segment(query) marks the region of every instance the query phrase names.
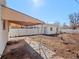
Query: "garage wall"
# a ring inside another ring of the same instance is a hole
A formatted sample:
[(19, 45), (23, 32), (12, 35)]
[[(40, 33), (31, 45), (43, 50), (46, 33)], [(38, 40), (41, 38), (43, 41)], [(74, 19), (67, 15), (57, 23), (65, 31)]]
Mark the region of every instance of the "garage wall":
[(56, 34), (57, 30), (56, 31), (57, 27), (51, 26), (46, 26), (45, 33), (45, 34), (49, 35), (54, 34)]

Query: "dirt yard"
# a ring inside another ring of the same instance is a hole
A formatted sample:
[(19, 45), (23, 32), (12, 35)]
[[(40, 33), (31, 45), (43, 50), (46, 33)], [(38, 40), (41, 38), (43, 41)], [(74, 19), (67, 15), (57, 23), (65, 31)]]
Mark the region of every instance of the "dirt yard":
[[(59, 59), (59, 57), (61, 57), (65, 59), (79, 59), (79, 34), (61, 34), (56, 37), (54, 36), (46, 36), (42, 35), (32, 36), (27, 36), (30, 38), (34, 41), (42, 42), (40, 43), (45, 46), (56, 53), (53, 57), (57, 57), (54, 59)], [(34, 56), (30, 53), (29, 52), (26, 47), (29, 46), (25, 41), (26, 40), (20, 40), (18, 41), (11, 41), (7, 43), (7, 46), (3, 54), (1, 59), (44, 59), (42, 58), (37, 57), (39, 56)]]
[(42, 36), (44, 35), (38, 36), (30, 36), (30, 38), (31, 38), (35, 41), (41, 41), (42, 44), (50, 49), (55, 52), (56, 52), (56, 56), (59, 56), (64, 58), (65, 59), (79, 59), (79, 34), (61, 34), (56, 37), (50, 36)]

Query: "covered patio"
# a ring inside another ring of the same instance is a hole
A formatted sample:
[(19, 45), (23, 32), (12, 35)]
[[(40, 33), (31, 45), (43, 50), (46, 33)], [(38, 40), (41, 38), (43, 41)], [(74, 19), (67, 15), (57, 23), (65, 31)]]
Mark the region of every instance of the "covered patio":
[(18, 24), (22, 26), (26, 26), (40, 24), (41, 24), (45, 23), (37, 19), (22, 13), (7, 7), (3, 5), (0, 5), (0, 58), (6, 46), (6, 44), (8, 40), (8, 34), (10, 23), (13, 23)]

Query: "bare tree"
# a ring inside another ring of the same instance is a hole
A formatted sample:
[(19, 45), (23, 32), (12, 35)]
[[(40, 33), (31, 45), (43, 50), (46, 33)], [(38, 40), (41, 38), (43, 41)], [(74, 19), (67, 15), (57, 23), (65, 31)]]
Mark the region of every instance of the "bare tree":
[(62, 26), (63, 29), (69, 29), (69, 26), (64, 22)]
[(76, 3), (79, 4), (79, 0), (75, 0)]
[(76, 29), (79, 25), (79, 13), (76, 13), (69, 15), (70, 23), (70, 25), (72, 29)]

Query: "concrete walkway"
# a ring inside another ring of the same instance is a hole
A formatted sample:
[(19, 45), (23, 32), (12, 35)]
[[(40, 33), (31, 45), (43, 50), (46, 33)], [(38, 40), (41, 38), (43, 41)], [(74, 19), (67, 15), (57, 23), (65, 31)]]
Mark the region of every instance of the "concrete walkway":
[(25, 41), (37, 52), (45, 59), (53, 59), (53, 55), (57, 54), (46, 47), (41, 44), (40, 43), (40, 42), (33, 41), (31, 38), (27, 37)]

